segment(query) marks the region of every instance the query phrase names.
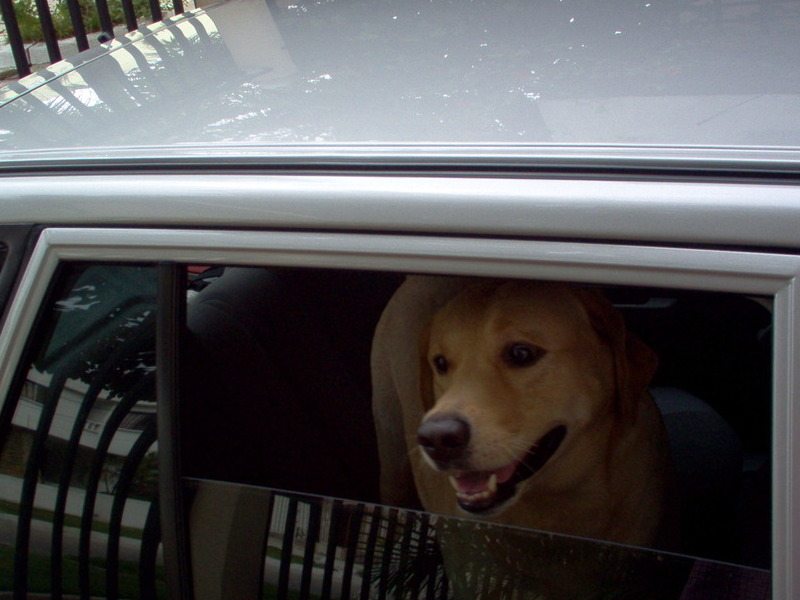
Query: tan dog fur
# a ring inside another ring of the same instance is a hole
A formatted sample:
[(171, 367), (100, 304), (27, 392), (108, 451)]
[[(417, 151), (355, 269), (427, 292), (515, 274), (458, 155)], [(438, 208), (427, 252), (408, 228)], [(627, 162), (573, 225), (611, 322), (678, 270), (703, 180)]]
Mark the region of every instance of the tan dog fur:
[[(521, 460), (541, 437), (556, 426), (565, 426), (567, 433), (557, 450), (534, 475), (516, 485), (516, 495), (486, 517), (496, 522), (639, 545), (669, 547), (668, 499), (671, 473), (666, 435), (657, 407), (645, 392), (656, 366), (655, 354), (626, 330), (621, 316), (599, 292), (564, 284), (463, 280), (411, 277), (389, 305), (378, 328), (373, 351), (374, 409), (381, 453), (382, 491), (386, 503), (414, 505), (414, 487), (426, 511), (456, 515), (470, 514), (460, 508), (447, 472), (439, 471), (415, 444), (420, 423), (437, 416), (456, 415), (468, 423), (471, 434), (467, 455), (446, 466), (447, 471), (495, 471)], [(504, 354), (514, 342), (544, 350), (541, 358), (527, 366), (511, 365)], [(413, 342), (392, 343), (386, 338), (393, 335), (421, 338), (423, 348), (412, 349)], [(431, 362), (438, 356), (447, 357), (448, 371), (439, 374)]]

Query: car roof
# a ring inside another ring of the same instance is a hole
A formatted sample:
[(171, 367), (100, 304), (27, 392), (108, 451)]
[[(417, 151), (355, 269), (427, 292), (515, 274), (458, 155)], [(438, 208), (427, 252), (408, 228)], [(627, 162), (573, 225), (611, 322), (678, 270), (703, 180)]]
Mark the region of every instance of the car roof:
[(722, 2), (707, 6), (625, 0), (612, 3), (547, 0), (543, 2), (478, 0), (338, 0), (280, 5), (272, 0), (236, 0), (174, 17), (21, 80), (0, 93), (0, 162), (8, 165), (116, 160), (125, 163), (171, 160), (350, 162), (417, 160), (514, 164), (550, 160), (641, 161), (714, 160), (748, 165), (759, 161), (797, 171), (800, 131), (800, 2)]

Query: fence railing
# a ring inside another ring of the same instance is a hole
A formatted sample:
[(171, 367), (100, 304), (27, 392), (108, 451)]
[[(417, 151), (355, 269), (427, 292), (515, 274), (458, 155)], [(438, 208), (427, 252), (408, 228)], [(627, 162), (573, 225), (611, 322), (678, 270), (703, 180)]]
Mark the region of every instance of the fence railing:
[[(21, 78), (31, 73), (31, 65), (25, 47), (25, 43), (14, 7), (14, 0), (0, 0), (0, 10), (5, 26), (8, 43), (11, 48), (18, 74)], [(129, 32), (138, 28), (138, 16), (134, 4), (134, 0), (121, 0), (123, 22), (119, 23), (120, 19), (114, 19), (107, 0), (93, 0), (97, 13), (100, 31), (94, 33), (105, 40), (113, 39), (115, 24), (124, 24)], [(48, 0), (34, 0), (43, 39), (47, 49), (49, 62), (56, 62), (63, 59), (50, 5)], [(86, 24), (84, 8), (79, 0), (61, 0), (66, 5), (74, 38), (79, 52), (89, 48), (89, 35)], [(147, 0), (147, 10), (144, 18), (153, 23), (163, 18), (161, 3), (157, 0)], [(184, 12), (183, 0), (171, 0), (171, 7), (175, 14)]]

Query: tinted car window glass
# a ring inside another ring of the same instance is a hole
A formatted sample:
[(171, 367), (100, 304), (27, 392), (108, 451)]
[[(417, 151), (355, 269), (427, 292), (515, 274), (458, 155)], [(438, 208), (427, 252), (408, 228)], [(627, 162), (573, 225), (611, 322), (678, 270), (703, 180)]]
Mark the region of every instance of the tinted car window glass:
[(156, 574), (156, 557), (159, 541), (157, 502), (155, 387), (155, 269), (147, 265), (79, 265), (64, 266), (43, 311), (27, 363), (23, 365), (17, 390), (7, 401), (15, 407), (9, 430), (4, 432), (0, 468), (4, 527), (2, 545), (2, 586), (17, 593), (72, 594), (91, 596), (155, 597), (163, 588)]
[(191, 544), (196, 597), (287, 598), (395, 598), (444, 600), (456, 598), (507, 599), (639, 598), (680, 600), (765, 600), (770, 598), (770, 572), (766, 570), (579, 538), (391, 507), (327, 497), (293, 494), (280, 490), (204, 480), (188, 480), (185, 488), (193, 495)]
[[(611, 589), (637, 594), (662, 589), (655, 597), (676, 598), (716, 586), (724, 598), (769, 597), (771, 316), (769, 299), (693, 291), (611, 287), (602, 290), (623, 315), (628, 327), (658, 353), (661, 363), (650, 387), (669, 432), (674, 465), (681, 483), (684, 513), (682, 551), (691, 556), (681, 558), (650, 550), (625, 548), (602, 542), (524, 532), (481, 521), (442, 518), (414, 511), (413, 498), (394, 507), (380, 506), (376, 433), (372, 422), (370, 355), (376, 324), (406, 276), (392, 273), (302, 269), (233, 267), (190, 281), (185, 375), (181, 397), (181, 451), (191, 505), (191, 542), (197, 592), (217, 586), (231, 595), (267, 593), (340, 594), (344, 597), (378, 597), (392, 587), (412, 597), (533, 597), (572, 582), (578, 571), (589, 586), (570, 593), (591, 597)], [(523, 546), (531, 556), (554, 554), (567, 560), (539, 572), (514, 552)], [(231, 589), (233, 564), (250, 573)], [(255, 557), (253, 548), (266, 548), (266, 557)], [(715, 560), (737, 563), (742, 567), (724, 567)]]

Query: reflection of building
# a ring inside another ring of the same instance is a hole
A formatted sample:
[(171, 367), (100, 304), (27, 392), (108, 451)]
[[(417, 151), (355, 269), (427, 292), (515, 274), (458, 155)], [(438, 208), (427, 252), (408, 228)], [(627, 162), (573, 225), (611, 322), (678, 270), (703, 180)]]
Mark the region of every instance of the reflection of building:
[[(109, 396), (108, 390), (101, 390), (92, 402), (89, 385), (79, 380), (67, 379), (59, 395), (49, 432), (45, 455), (39, 474), (44, 481), (57, 481), (61, 473), (62, 463), (73, 435), (79, 435), (71, 484), (83, 486), (104, 432), (120, 403), (119, 397)], [(0, 472), (22, 476), (32, 447), (35, 434), (51, 391), (52, 375), (31, 369), (21, 391), (20, 399), (12, 421), (12, 430), (6, 447), (0, 457)], [(107, 492), (113, 489), (122, 464), (147, 426), (154, 424), (156, 416), (156, 401), (140, 400), (122, 414), (118, 414), (112, 418), (118, 424), (110, 423), (113, 428), (103, 468), (103, 483)], [(73, 431), (79, 419), (83, 422), (81, 431)]]

